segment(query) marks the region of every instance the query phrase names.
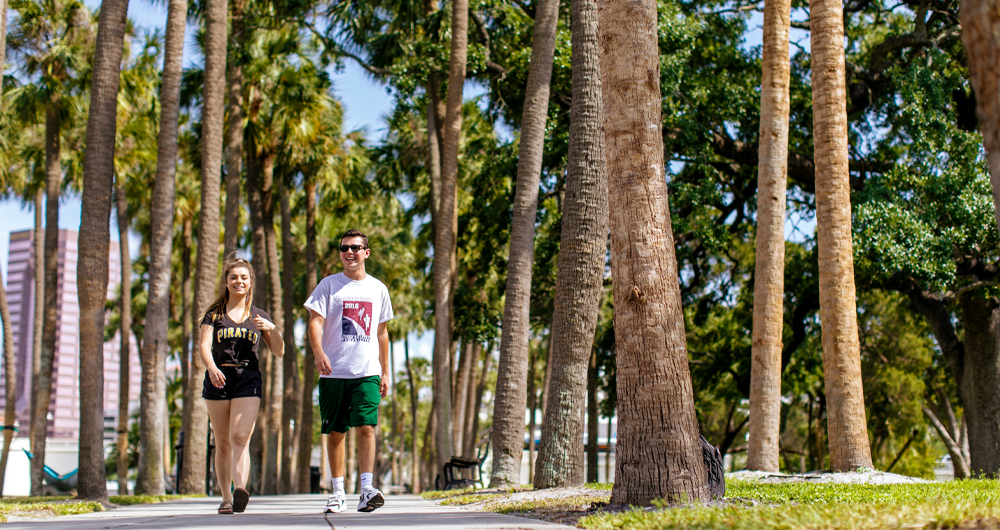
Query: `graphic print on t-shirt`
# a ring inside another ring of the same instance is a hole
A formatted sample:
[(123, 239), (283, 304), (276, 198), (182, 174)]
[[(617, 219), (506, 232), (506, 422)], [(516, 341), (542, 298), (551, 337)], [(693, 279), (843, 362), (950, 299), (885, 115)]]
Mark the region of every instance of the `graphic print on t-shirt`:
[(346, 300), (343, 302), (342, 325), (342, 338), (343, 342), (370, 342), (371, 336), (371, 328), (373, 305), (371, 301), (359, 299), (354, 300)]

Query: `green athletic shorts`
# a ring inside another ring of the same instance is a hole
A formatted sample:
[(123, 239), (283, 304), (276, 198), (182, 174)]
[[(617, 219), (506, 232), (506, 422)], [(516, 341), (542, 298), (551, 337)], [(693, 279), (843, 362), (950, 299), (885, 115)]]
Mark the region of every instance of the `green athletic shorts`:
[(325, 435), (332, 432), (345, 433), (352, 427), (368, 425), (377, 425), (378, 407), (382, 398), (379, 386), (381, 381), (379, 375), (353, 379), (319, 378), (319, 401), (322, 426), (321, 431)]

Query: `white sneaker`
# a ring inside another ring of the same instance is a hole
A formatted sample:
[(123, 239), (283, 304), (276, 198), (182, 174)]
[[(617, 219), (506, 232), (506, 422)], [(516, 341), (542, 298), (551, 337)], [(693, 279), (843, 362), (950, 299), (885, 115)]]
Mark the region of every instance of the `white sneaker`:
[(360, 494), (360, 499), (358, 507), (358, 512), (370, 512), (384, 505), (385, 501), (382, 492), (373, 487), (363, 488)]
[(324, 513), (340, 513), (346, 511), (346, 494), (342, 491), (338, 491), (329, 497)]

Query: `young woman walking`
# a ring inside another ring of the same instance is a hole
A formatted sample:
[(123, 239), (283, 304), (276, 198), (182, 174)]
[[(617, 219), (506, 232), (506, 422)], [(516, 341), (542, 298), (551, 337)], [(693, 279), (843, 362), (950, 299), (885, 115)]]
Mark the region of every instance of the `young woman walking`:
[[(200, 355), (207, 369), (202, 396), (206, 401), (216, 442), (215, 463), (217, 477), (223, 497), (218, 514), (229, 514), (244, 511), (249, 500), (246, 487), (250, 465), (248, 442), (253, 431), (260, 404), (262, 384), (258, 363), (258, 345), (262, 339), (275, 357), (283, 356), (283, 340), (267, 313), (252, 305), (255, 277), (253, 268), (247, 260), (237, 259), (226, 264), (223, 277), (225, 288), (220, 296), (207, 310), (201, 325)], [(230, 483), (236, 488), (231, 492)]]

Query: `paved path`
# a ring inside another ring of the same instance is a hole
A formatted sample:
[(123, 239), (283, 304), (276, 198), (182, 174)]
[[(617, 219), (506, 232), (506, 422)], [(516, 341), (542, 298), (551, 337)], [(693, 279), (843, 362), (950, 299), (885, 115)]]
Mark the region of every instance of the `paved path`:
[[(254, 496), (245, 513), (226, 516), (215, 514), (220, 498), (185, 499), (166, 503), (129, 506), (110, 511), (29, 521), (20, 520), (1, 525), (1, 529), (55, 530), (154, 529), (175, 529), (192, 530), (224, 528), (256, 529), (277, 528), (294, 530), (305, 529), (329, 529), (344, 530), (357, 528), (372, 529), (437, 530), (481, 529), (486, 530), (567, 530), (571, 527), (524, 518), (437, 505), (414, 495), (388, 495), (385, 506), (371, 513), (347, 512), (329, 515), (328, 520), (321, 514), (327, 497), (319, 495), (288, 495), (284, 496)], [(356, 506), (357, 495), (348, 495), (348, 506)]]

